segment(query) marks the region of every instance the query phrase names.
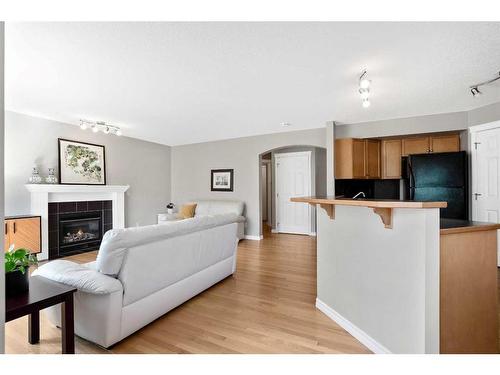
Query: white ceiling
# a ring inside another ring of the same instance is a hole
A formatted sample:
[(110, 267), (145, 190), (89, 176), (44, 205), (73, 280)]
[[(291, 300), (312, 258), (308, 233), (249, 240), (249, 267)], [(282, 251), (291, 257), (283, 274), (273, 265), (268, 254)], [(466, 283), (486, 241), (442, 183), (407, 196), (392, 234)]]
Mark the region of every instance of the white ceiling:
[[(121, 126), (125, 135), (169, 145), (175, 145), (269, 133), (321, 127), (329, 120), (350, 123), (465, 110), (500, 101), (500, 83), (485, 88), (482, 97), (474, 100), (467, 90), (469, 85), (494, 77), (500, 69), (500, 23), (363, 23), (11, 23), (6, 25), (6, 109), (76, 124), (80, 118), (104, 121)], [(372, 107), (363, 110), (357, 90), (357, 79), (363, 68), (367, 68), (372, 82)], [(283, 128), (281, 122), (290, 122), (292, 126)]]

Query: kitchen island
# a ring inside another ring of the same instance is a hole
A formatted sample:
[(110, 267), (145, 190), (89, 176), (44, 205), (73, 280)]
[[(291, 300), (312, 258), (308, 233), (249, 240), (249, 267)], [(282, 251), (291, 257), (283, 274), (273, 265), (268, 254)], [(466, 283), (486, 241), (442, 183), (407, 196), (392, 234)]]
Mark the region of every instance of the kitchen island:
[(498, 224), (440, 220), (440, 208), (446, 207), (446, 202), (432, 202), (338, 199), (327, 197), (299, 197), (291, 200), (318, 206), (317, 213), (317, 297), (316, 306), (374, 352), (383, 353), (498, 353), (497, 273), (496, 246)]

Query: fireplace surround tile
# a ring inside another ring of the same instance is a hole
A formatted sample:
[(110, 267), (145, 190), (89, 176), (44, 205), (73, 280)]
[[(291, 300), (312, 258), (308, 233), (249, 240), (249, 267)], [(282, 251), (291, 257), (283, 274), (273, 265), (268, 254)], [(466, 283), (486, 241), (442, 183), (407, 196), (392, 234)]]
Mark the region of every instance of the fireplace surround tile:
[(92, 211), (101, 210), (103, 209), (103, 201), (89, 201), (88, 204), (88, 211)]
[(88, 209), (88, 202), (86, 201), (82, 202), (77, 202), (77, 204), (76, 208), (77, 212), (86, 212)]
[(60, 202), (59, 204), (58, 202), (59, 208), (59, 213), (67, 213), (76, 212), (76, 203), (78, 202)]

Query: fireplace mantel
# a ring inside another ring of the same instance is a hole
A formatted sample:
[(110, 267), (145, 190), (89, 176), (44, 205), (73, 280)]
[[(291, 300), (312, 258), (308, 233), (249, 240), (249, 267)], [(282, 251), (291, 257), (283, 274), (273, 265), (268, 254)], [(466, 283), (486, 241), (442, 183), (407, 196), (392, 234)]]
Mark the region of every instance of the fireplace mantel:
[(39, 255), (39, 260), (44, 260), (48, 259), (48, 203), (57, 202), (112, 200), (113, 220), (113, 228), (123, 228), (125, 225), (125, 211), (124, 196), (129, 187), (128, 185), (73, 185), (51, 184), (27, 184), (26, 187), (31, 194), (31, 214), (41, 216), (42, 234), (42, 251)]

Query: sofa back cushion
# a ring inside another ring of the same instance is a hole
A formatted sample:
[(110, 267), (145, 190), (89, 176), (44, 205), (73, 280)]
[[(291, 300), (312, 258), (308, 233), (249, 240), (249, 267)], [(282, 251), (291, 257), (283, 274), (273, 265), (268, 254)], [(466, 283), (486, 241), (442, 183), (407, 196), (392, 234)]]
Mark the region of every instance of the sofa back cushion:
[(200, 200), (196, 202), (197, 204), (195, 217), (196, 216), (215, 215), (232, 213), (242, 217), (244, 208), (244, 203), (240, 201), (220, 200)]
[(95, 266), (98, 271), (107, 275), (116, 277), (120, 272), (123, 263), (128, 253), (129, 249), (146, 245), (153, 248), (155, 243), (176, 237), (212, 228), (237, 222), (241, 217), (234, 214), (226, 214), (224, 215), (217, 215), (194, 218), (174, 222), (169, 225), (153, 225), (120, 229), (114, 229), (107, 232), (104, 236), (97, 257)]
[(226, 225), (219, 226), (170, 238), (166, 238), (152, 243), (136, 245), (128, 250), (118, 277), (122, 283), (124, 290), (123, 305), (125, 306), (135, 302), (188, 277), (235, 254), (237, 245), (237, 223), (231, 223)]

